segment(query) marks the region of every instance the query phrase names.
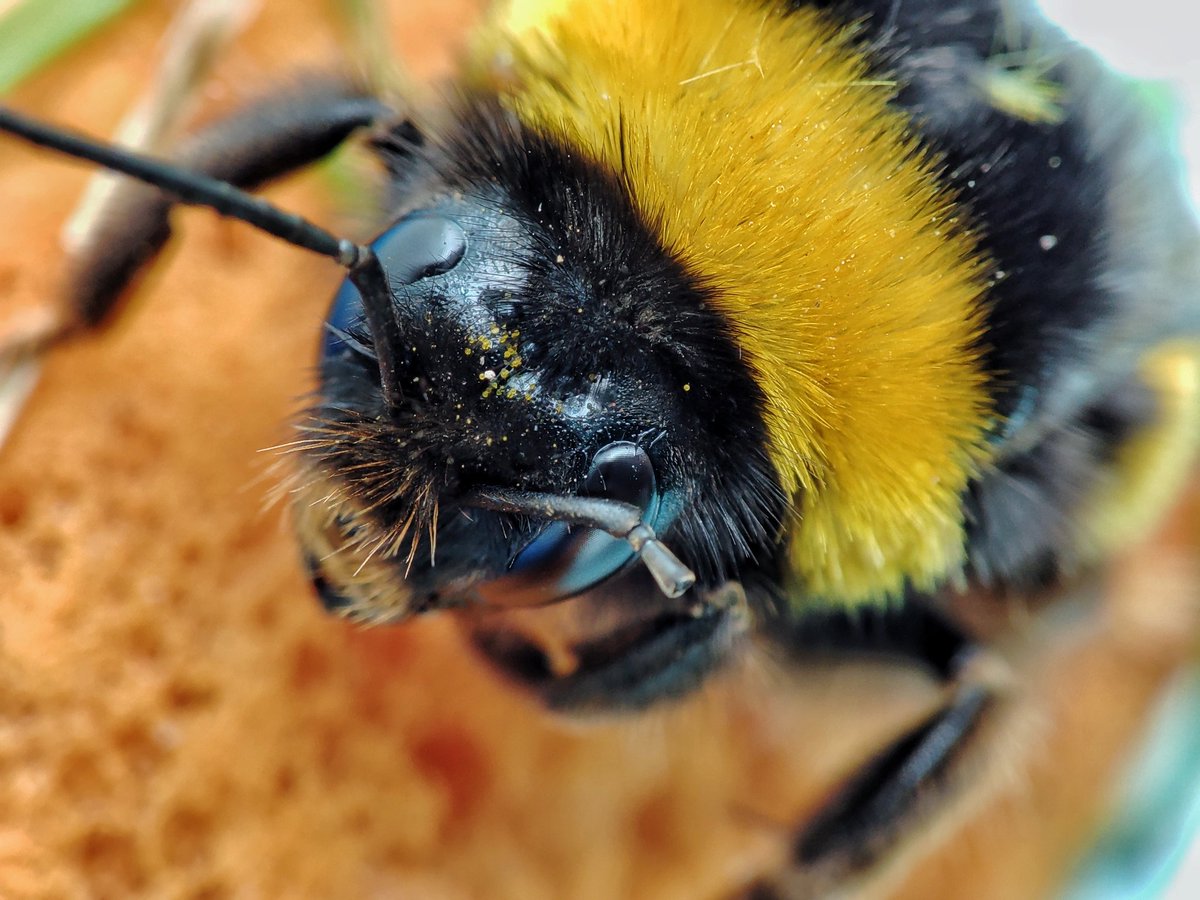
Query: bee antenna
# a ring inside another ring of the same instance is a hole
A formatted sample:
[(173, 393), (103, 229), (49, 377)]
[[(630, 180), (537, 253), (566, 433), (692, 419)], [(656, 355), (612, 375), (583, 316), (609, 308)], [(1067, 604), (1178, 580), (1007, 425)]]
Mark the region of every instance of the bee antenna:
[(344, 268), (363, 299), (364, 310), (379, 360), (382, 393), (392, 411), (402, 404), (397, 349), (400, 345), (399, 327), (393, 311), (391, 292), (382, 266), (371, 248), (338, 237), (298, 215), (287, 212), (224, 181), (123, 148), (97, 141), (71, 130), (47, 125), (0, 105), (0, 130), (26, 141), (76, 159), (88, 161), (160, 189), (182, 204), (207, 207), (221, 215), (237, 219), (298, 247), (326, 256)]
[(642, 521), (642, 513), (636, 506), (621, 501), (591, 497), (561, 495), (488, 487), (469, 494), (462, 502), (468, 506), (502, 512), (536, 517), (596, 528), (630, 544), (637, 556), (647, 568), (660, 589), (668, 598), (680, 597), (695, 583), (696, 577), (656, 536), (651, 527)]

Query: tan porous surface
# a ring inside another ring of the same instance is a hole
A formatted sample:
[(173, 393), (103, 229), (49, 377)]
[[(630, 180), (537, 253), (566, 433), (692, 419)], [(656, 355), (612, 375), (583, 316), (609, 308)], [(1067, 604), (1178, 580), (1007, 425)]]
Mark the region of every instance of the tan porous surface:
[[(551, 718), (474, 661), (449, 620), (433, 618), (391, 630), (361, 631), (323, 615), (303, 577), (282, 507), (270, 504), (277, 454), (263, 450), (288, 440), (287, 419), (308, 389), (322, 314), (341, 276), (328, 264), (200, 211), (180, 216), (186, 237), (143, 288), (128, 315), (105, 335), (58, 350), (0, 460), (0, 897), (622, 898), (719, 898), (783, 852), (786, 823), (812, 809), (855, 764), (931, 706), (935, 693), (919, 676), (879, 665), (792, 674), (754, 659), (683, 706), (637, 719), (574, 723)], [(1045, 893), (1088, 835), (1110, 776), (1165, 678), (1195, 646), (1194, 517), (1181, 513), (1172, 529), (1123, 561), (1097, 609), (1082, 608), (1011, 643), (1036, 735), (1014, 746), (1012, 782), (960, 829), (941, 837), (891, 889), (903, 897), (1034, 897)], [(53, 297), (61, 272), (57, 230), (74, 206), (89, 172), (0, 140), (0, 323)], [(150, 2), (107, 29), (5, 102), (99, 132), (111, 129), (149, 76), (172, 5)], [(322, 2), (271, 3), (220, 65), (206, 105), (225, 109), (296, 66), (336, 62), (341, 41)], [(427, 1), (392, 4), (397, 40), (420, 72), (443, 71), (472, 6)], [(273, 188), (271, 198), (329, 224), (351, 229), (318, 174)]]

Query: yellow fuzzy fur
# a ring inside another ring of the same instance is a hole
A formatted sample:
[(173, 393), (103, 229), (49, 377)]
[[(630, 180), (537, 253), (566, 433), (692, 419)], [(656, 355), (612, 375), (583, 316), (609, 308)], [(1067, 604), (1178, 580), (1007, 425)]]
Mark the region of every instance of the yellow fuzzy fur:
[(984, 264), (949, 198), (941, 194), (902, 117), (887, 106), (891, 84), (872, 79), (844, 30), (811, 10), (792, 15), (734, 0), (516, 0), (482, 34), (479, 77), (505, 84), (505, 101), (523, 121), (570, 144), (620, 175), (636, 205), (672, 254), (714, 291), (714, 302), (728, 320), (766, 395), (771, 458), (794, 502), (790, 542), (791, 567), (805, 595), (849, 604), (893, 595), (907, 579), (927, 588), (955, 570), (964, 555), (960, 494), (983, 455), (983, 435), (992, 418), (977, 347)]
[(1093, 492), (1080, 513), (1077, 538), (1083, 563), (1094, 561), (1147, 532), (1175, 500), (1193, 469), (1200, 437), (1200, 344), (1180, 341), (1163, 346), (1147, 356), (1139, 374), (1158, 397), (1157, 420), (1128, 440), (1118, 451), (1117, 463)]

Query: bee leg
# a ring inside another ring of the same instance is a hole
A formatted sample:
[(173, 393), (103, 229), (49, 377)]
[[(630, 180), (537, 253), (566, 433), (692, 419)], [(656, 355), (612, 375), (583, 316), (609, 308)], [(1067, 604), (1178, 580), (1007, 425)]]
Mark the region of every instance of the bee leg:
[[(186, 142), (174, 157), (179, 166), (217, 178), (239, 188), (253, 190), (278, 177), (309, 165), (334, 150), (356, 130), (394, 116), (390, 109), (349, 82), (327, 79), (307, 81), (265, 98), (212, 125)], [(36, 357), (51, 345), (75, 333), (101, 328), (114, 314), (132, 281), (160, 252), (172, 234), (169, 217), (174, 200), (156, 188), (124, 179), (111, 195), (74, 261), (67, 279), (62, 307), (55, 315), (41, 316), (31, 327), (19, 330), (0, 350), (0, 357), (11, 359)]]
[[(154, 187), (123, 179), (105, 202), (82, 247), (72, 261), (62, 300), (6, 323), (0, 342), (0, 446), (4, 443), (36, 383), (40, 358), (53, 346), (77, 334), (95, 330), (112, 318), (135, 277), (156, 258), (172, 234), (168, 217), (174, 200)], [(349, 81), (327, 78), (305, 82), (268, 97), (199, 133), (182, 148), (176, 159), (179, 167), (199, 172), (244, 189), (254, 189), (275, 178), (315, 162), (343, 143), (355, 129), (396, 118), (392, 111)]]
[(850, 609), (832, 608), (808, 611), (798, 617), (785, 614), (774, 620), (765, 621), (761, 629), (789, 657), (798, 663), (841, 661), (847, 658), (875, 657), (891, 659), (921, 668), (940, 681), (952, 682), (967, 659), (976, 653), (977, 645), (962, 629), (920, 596), (913, 594), (900, 603)]
[(807, 660), (831, 653), (889, 657), (913, 661), (946, 685), (946, 701), (933, 713), (893, 741), (856, 770), (813, 817), (798, 829), (791, 843), (789, 863), (784, 870), (752, 886), (746, 896), (759, 900), (820, 896), (866, 874), (901, 847), (903, 837), (913, 831), (914, 822), (932, 816), (951, 799), (962, 763), (1002, 691), (1000, 669), (969, 637), (916, 597), (901, 606), (845, 613), (833, 612), (796, 625), (786, 637), (789, 651)]
[[(136, 276), (155, 259), (172, 234), (168, 216), (174, 200), (154, 187), (123, 179), (106, 201), (100, 215), (71, 264), (62, 301), (5, 324), (5, 334), (0, 340), (0, 445), (4, 442), (36, 382), (39, 359), (53, 346), (77, 334), (98, 329), (113, 317)], [(175, 158), (180, 167), (210, 175), (242, 189), (255, 189), (273, 179), (315, 162), (343, 143), (356, 129), (396, 117), (390, 109), (347, 80), (326, 79), (307, 81), (259, 101), (204, 130), (187, 142)]]
[[(348, 82), (327, 79), (306, 82), (265, 98), (212, 125), (189, 140), (175, 157), (179, 165), (251, 191), (270, 181), (315, 162), (341, 145), (354, 131), (392, 115), (387, 107)], [(125, 290), (138, 273), (156, 257), (172, 234), (169, 219), (172, 199), (155, 188), (127, 180), (117, 190), (73, 265), (66, 292), (68, 328), (92, 329), (103, 325), (116, 310)]]
[(851, 871), (868, 867), (887, 851), (909, 820), (937, 802), (937, 794), (945, 787), (951, 769), (994, 699), (988, 686), (963, 685), (953, 693), (947, 705), (903, 735), (862, 767), (810, 823), (801, 830), (793, 846), (794, 859), (800, 866), (817, 866), (840, 857), (838, 868)]

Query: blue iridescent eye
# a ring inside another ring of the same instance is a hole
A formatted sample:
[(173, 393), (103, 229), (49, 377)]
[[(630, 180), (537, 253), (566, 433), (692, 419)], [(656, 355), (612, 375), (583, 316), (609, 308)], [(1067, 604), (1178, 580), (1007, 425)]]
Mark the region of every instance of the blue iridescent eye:
[[(520, 576), (522, 594), (537, 593), (538, 597), (528, 597), (525, 602), (548, 602), (581, 593), (595, 586), (617, 572), (633, 560), (635, 555), (628, 542), (594, 529), (568, 526), (560, 521), (548, 525), (516, 555), (510, 567), (510, 575)], [(614, 442), (601, 449), (596, 455), (582, 489), (582, 494), (627, 502), (642, 510), (642, 520), (654, 527), (659, 514), (660, 498), (653, 466), (644, 449), (630, 442)]]
[[(467, 237), (461, 226), (452, 219), (429, 213), (415, 213), (402, 219), (377, 238), (371, 245), (383, 267), (390, 286), (399, 287), (449, 272), (462, 260), (467, 248)], [(348, 278), (336, 294), (327, 319), (327, 327), (323, 350), (326, 357), (350, 348), (343, 335), (363, 320), (362, 298)]]
[(440, 216), (429, 214), (414, 214), (403, 219), (379, 237), (372, 245), (392, 285), (412, 284), (420, 279), (443, 274), (453, 269), (464, 256), (467, 244), (466, 234), (456, 221)]

